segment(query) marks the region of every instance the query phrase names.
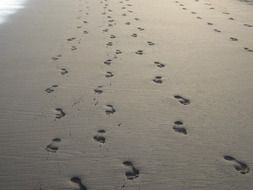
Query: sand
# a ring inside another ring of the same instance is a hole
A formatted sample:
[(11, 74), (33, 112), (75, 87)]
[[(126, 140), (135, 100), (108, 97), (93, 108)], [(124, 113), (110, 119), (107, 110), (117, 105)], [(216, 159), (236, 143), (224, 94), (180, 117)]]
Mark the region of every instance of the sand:
[(252, 190), (253, 150), (253, 103), (252, 99), (253, 91), (252, 81), (253, 77), (253, 6), (251, 1), (222, 0), (171, 0), (53, 0), (31, 0), (26, 3), (26, 7), (10, 17), (8, 21), (0, 26), (0, 155), (0, 189), (9, 190), (65, 190), (70, 189), (87, 190), (155, 190)]

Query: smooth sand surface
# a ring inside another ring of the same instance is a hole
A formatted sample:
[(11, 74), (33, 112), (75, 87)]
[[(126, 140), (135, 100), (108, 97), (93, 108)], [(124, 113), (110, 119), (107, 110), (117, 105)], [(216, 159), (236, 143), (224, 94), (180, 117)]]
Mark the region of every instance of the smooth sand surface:
[(232, 0), (171, 0), (30, 0), (22, 10), (10, 17), (8, 22), (0, 26), (0, 190), (86, 190), (208, 190), (252, 190), (253, 186), (253, 100), (253, 6), (251, 2)]

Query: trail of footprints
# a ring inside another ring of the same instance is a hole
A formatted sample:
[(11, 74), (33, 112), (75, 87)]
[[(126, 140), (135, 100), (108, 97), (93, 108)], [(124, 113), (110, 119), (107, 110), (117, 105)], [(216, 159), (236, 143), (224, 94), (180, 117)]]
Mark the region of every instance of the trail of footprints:
[[(181, 7), (184, 7), (181, 9), (185, 10), (188, 10), (183, 3), (179, 3), (181, 2), (177, 0), (174, 2), (177, 4)], [(229, 40), (233, 42), (238, 42), (239, 40), (239, 39), (233, 36), (229, 37)], [(247, 52), (253, 53), (253, 49), (252, 49), (248, 47), (243, 47), (243, 49)], [(252, 28), (253, 26), (252, 24), (244, 23), (243, 26), (248, 28)], [(222, 33), (222, 30), (217, 28), (213, 28), (213, 31), (217, 33)], [(234, 17), (229, 16), (228, 19), (229, 20), (233, 21), (236, 20)], [(227, 15), (231, 15), (229, 14), (231, 13), (224, 11), (222, 12), (220, 13), (222, 14)], [(214, 23), (210, 22), (208, 22), (206, 23), (210, 26), (214, 26)], [(197, 12), (193, 11), (191, 11), (191, 14), (195, 15), (199, 14)], [(209, 6), (213, 6), (211, 5), (213, 4), (205, 2), (207, 3), (204, 3), (204, 5)], [(202, 17), (198, 16), (196, 16), (196, 19), (200, 19), (201, 21)], [(215, 10), (215, 8), (214, 7), (210, 7), (209, 10)], [(199, 0), (195, 0), (196, 3), (200, 2)]]
[[(112, 17), (113, 10), (109, 8), (110, 6), (109, 0), (99, 0), (103, 7), (104, 5), (101, 15), (104, 16), (107, 21), (107, 28), (102, 29), (101, 32), (105, 34), (110, 33), (110, 28), (117, 27), (117, 21)], [(231, 156), (226, 155), (222, 158), (230, 164), (241, 174), (246, 174), (250, 172), (249, 166), (245, 163)], [(136, 180), (140, 175), (140, 171), (133, 162), (128, 160), (128, 161), (121, 162), (125, 168), (125, 176), (127, 180)], [(81, 21), (76, 27), (76, 29), (81, 30), (82, 28), (82, 35), (88, 35), (88, 28), (85, 26), (89, 23), (87, 19), (82, 17), (84, 13), (87, 17), (89, 14), (89, 7), (87, 4), (86, 9), (86, 13), (81, 7), (78, 13), (77, 20)], [(185, 126), (185, 123), (181, 120), (177, 120), (171, 125), (174, 132), (184, 136), (188, 134), (188, 130)], [(104, 129), (99, 129), (93, 137), (93, 141), (97, 142), (101, 147), (107, 142), (106, 135), (107, 131)], [(105, 59), (104, 64), (107, 68), (111, 67), (117, 57), (125, 52), (117, 48), (116, 50), (110, 50), (113, 56), (109, 56)], [(57, 137), (57, 138), (52, 139), (51, 143), (46, 146), (45, 150), (50, 153), (57, 153), (62, 139)], [(73, 36), (66, 39), (66, 41), (70, 46), (70, 51), (74, 52), (78, 50), (78, 46), (82, 41), (82, 36), (80, 38)], [(132, 6), (128, 0), (122, 0), (118, 2), (123, 5), (121, 9), (122, 10), (121, 14), (123, 18), (128, 18), (129, 14), (133, 14), (133, 11), (128, 8)], [(88, 189), (79, 175), (70, 178), (70, 182), (77, 186), (79, 190), (84, 190)], [(183, 106), (187, 106), (191, 104), (190, 99), (179, 95), (174, 95), (174, 100)], [(114, 115), (116, 111), (114, 104), (106, 104), (104, 107), (104, 111), (107, 116)], [(96, 100), (95, 106), (98, 104), (97, 98), (99, 96), (103, 96), (104, 90), (104, 85), (99, 85), (93, 90), (97, 97), (93, 98)], [(55, 108), (55, 119), (59, 120), (66, 116), (65, 111), (61, 108)], [(108, 38), (113, 41), (107, 41), (104, 47), (111, 48), (115, 45), (113, 40), (117, 40), (117, 36), (115, 34), (111, 33)], [(152, 80), (153, 84), (160, 85), (164, 83), (163, 75), (156, 75)], [(159, 72), (166, 67), (166, 64), (156, 60), (153, 64)], [(105, 72), (104, 76), (106, 80), (112, 80), (115, 75), (113, 71), (108, 69)], [(55, 84), (45, 89), (45, 92), (49, 94), (55, 91), (59, 86)], [(69, 70), (64, 67), (60, 67), (60, 74), (64, 76), (69, 74)], [(63, 54), (58, 54), (50, 59), (53, 61), (58, 61), (62, 58)], [(136, 38), (140, 35), (137, 31), (136, 33), (130, 33), (129, 38)], [(149, 40), (146, 40), (147, 45), (151, 47), (156, 45), (156, 43)], [(138, 56), (144, 55), (144, 51), (140, 49), (134, 52)], [(181, 2), (176, 1), (183, 10), (188, 10)], [(143, 32), (145, 29), (140, 26), (136, 28), (139, 32)], [(239, 41), (239, 39), (234, 37), (230, 37), (230, 40), (234, 42)], [(125, 25), (134, 27), (130, 21), (126, 21)], [(243, 49), (249, 52), (253, 52), (252, 49), (246, 47)], [(213, 30), (218, 33), (222, 32), (221, 30), (214, 28)], [(206, 25), (213, 26), (214, 24), (208, 21)], [(253, 27), (251, 24), (244, 24), (245, 27)], [(198, 15), (196, 11), (191, 11), (191, 14)], [(141, 19), (136, 17), (133, 20), (137, 22)], [(201, 20), (203, 17), (197, 16), (196, 18)], [(216, 8), (210, 7), (210, 11)], [(123, 123), (119, 123), (119, 128)], [(230, 17), (231, 21), (235, 18)], [(82, 3), (82, 0), (78, 1)], [(196, 0), (197, 3), (200, 0)], [(227, 12), (222, 14), (228, 14)], [(106, 118), (110, 120), (110, 117)], [(84, 1), (87, 3), (88, 0)], [(210, 6), (211, 4), (206, 5)]]

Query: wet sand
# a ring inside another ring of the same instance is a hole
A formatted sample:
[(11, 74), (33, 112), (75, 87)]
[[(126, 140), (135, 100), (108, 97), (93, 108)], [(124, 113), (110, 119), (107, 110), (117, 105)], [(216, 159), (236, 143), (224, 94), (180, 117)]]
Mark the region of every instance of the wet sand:
[(84, 190), (88, 189), (105, 190), (154, 190), (236, 190), (240, 189), (251, 190), (253, 186), (252, 176), (253, 160), (253, 116), (253, 88), (251, 84), (253, 77), (253, 5), (249, 2), (242, 2), (234, 0), (214, 1), (181, 0), (177, 1), (159, 0), (155, 2), (151, 0), (52, 0), (35, 1), (29, 0), (24, 9), (11, 16), (8, 22), (0, 25), (0, 146), (0, 189), (9, 190), (54, 190), (73, 189)]

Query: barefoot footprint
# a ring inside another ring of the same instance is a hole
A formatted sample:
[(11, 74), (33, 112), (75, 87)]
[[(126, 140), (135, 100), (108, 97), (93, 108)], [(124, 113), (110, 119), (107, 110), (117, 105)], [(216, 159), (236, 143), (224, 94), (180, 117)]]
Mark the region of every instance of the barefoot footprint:
[(56, 153), (58, 151), (59, 147), (57, 145), (60, 141), (61, 143), (61, 139), (59, 138), (55, 138), (51, 140), (53, 141), (48, 145), (47, 145), (45, 149), (47, 150), (45, 151)]
[(187, 131), (185, 127), (183, 127), (183, 124), (185, 124), (181, 121), (175, 121), (174, 124), (173, 128), (175, 132), (181, 133), (185, 135), (187, 134)]
[(106, 104), (106, 108), (105, 113), (108, 115), (114, 114), (116, 111), (113, 105), (108, 104), (107, 106)]
[(54, 89), (58, 87), (58, 85), (52, 85), (52, 86), (44, 90), (48, 93), (51, 93), (55, 91)]
[(110, 71), (106, 72), (105, 76), (106, 78), (110, 78), (114, 76), (115, 75), (111, 72)]
[(104, 86), (99, 85), (101, 86), (99, 86), (95, 89), (94, 90), (95, 93), (98, 94), (102, 94), (103, 92), (102, 87)]
[(106, 138), (102, 135), (107, 132), (103, 129), (101, 129), (97, 131), (99, 133), (93, 137), (94, 140), (102, 144), (104, 144), (106, 142)]
[(163, 76), (155, 76), (155, 79), (154, 77), (153, 82), (160, 84), (163, 82), (162, 77)]
[(234, 164), (234, 168), (239, 172), (242, 174), (246, 174), (250, 172), (250, 170), (249, 166), (245, 163), (241, 161), (240, 161), (233, 157), (228, 155), (225, 155), (224, 158), (226, 161), (233, 162)]
[(190, 104), (190, 100), (179, 95), (175, 95), (174, 98), (178, 100), (178, 102), (184, 105), (189, 105)]
[(165, 64), (161, 63), (162, 62), (155, 61), (154, 63), (157, 67), (161, 68), (165, 67)]
[(130, 169), (131, 170), (126, 171), (125, 174), (128, 180), (132, 180), (139, 177), (139, 170), (135, 167), (131, 161), (124, 161), (123, 164), (124, 165)]
[(82, 183), (82, 180), (78, 177), (74, 176), (76, 177), (72, 177), (71, 179), (71, 183), (72, 182), (78, 185), (79, 186), (79, 190), (87, 190), (86, 186)]
[(66, 114), (63, 110), (62, 108), (56, 108), (55, 111), (57, 112), (55, 117), (57, 118), (55, 119), (60, 119), (66, 115)]

